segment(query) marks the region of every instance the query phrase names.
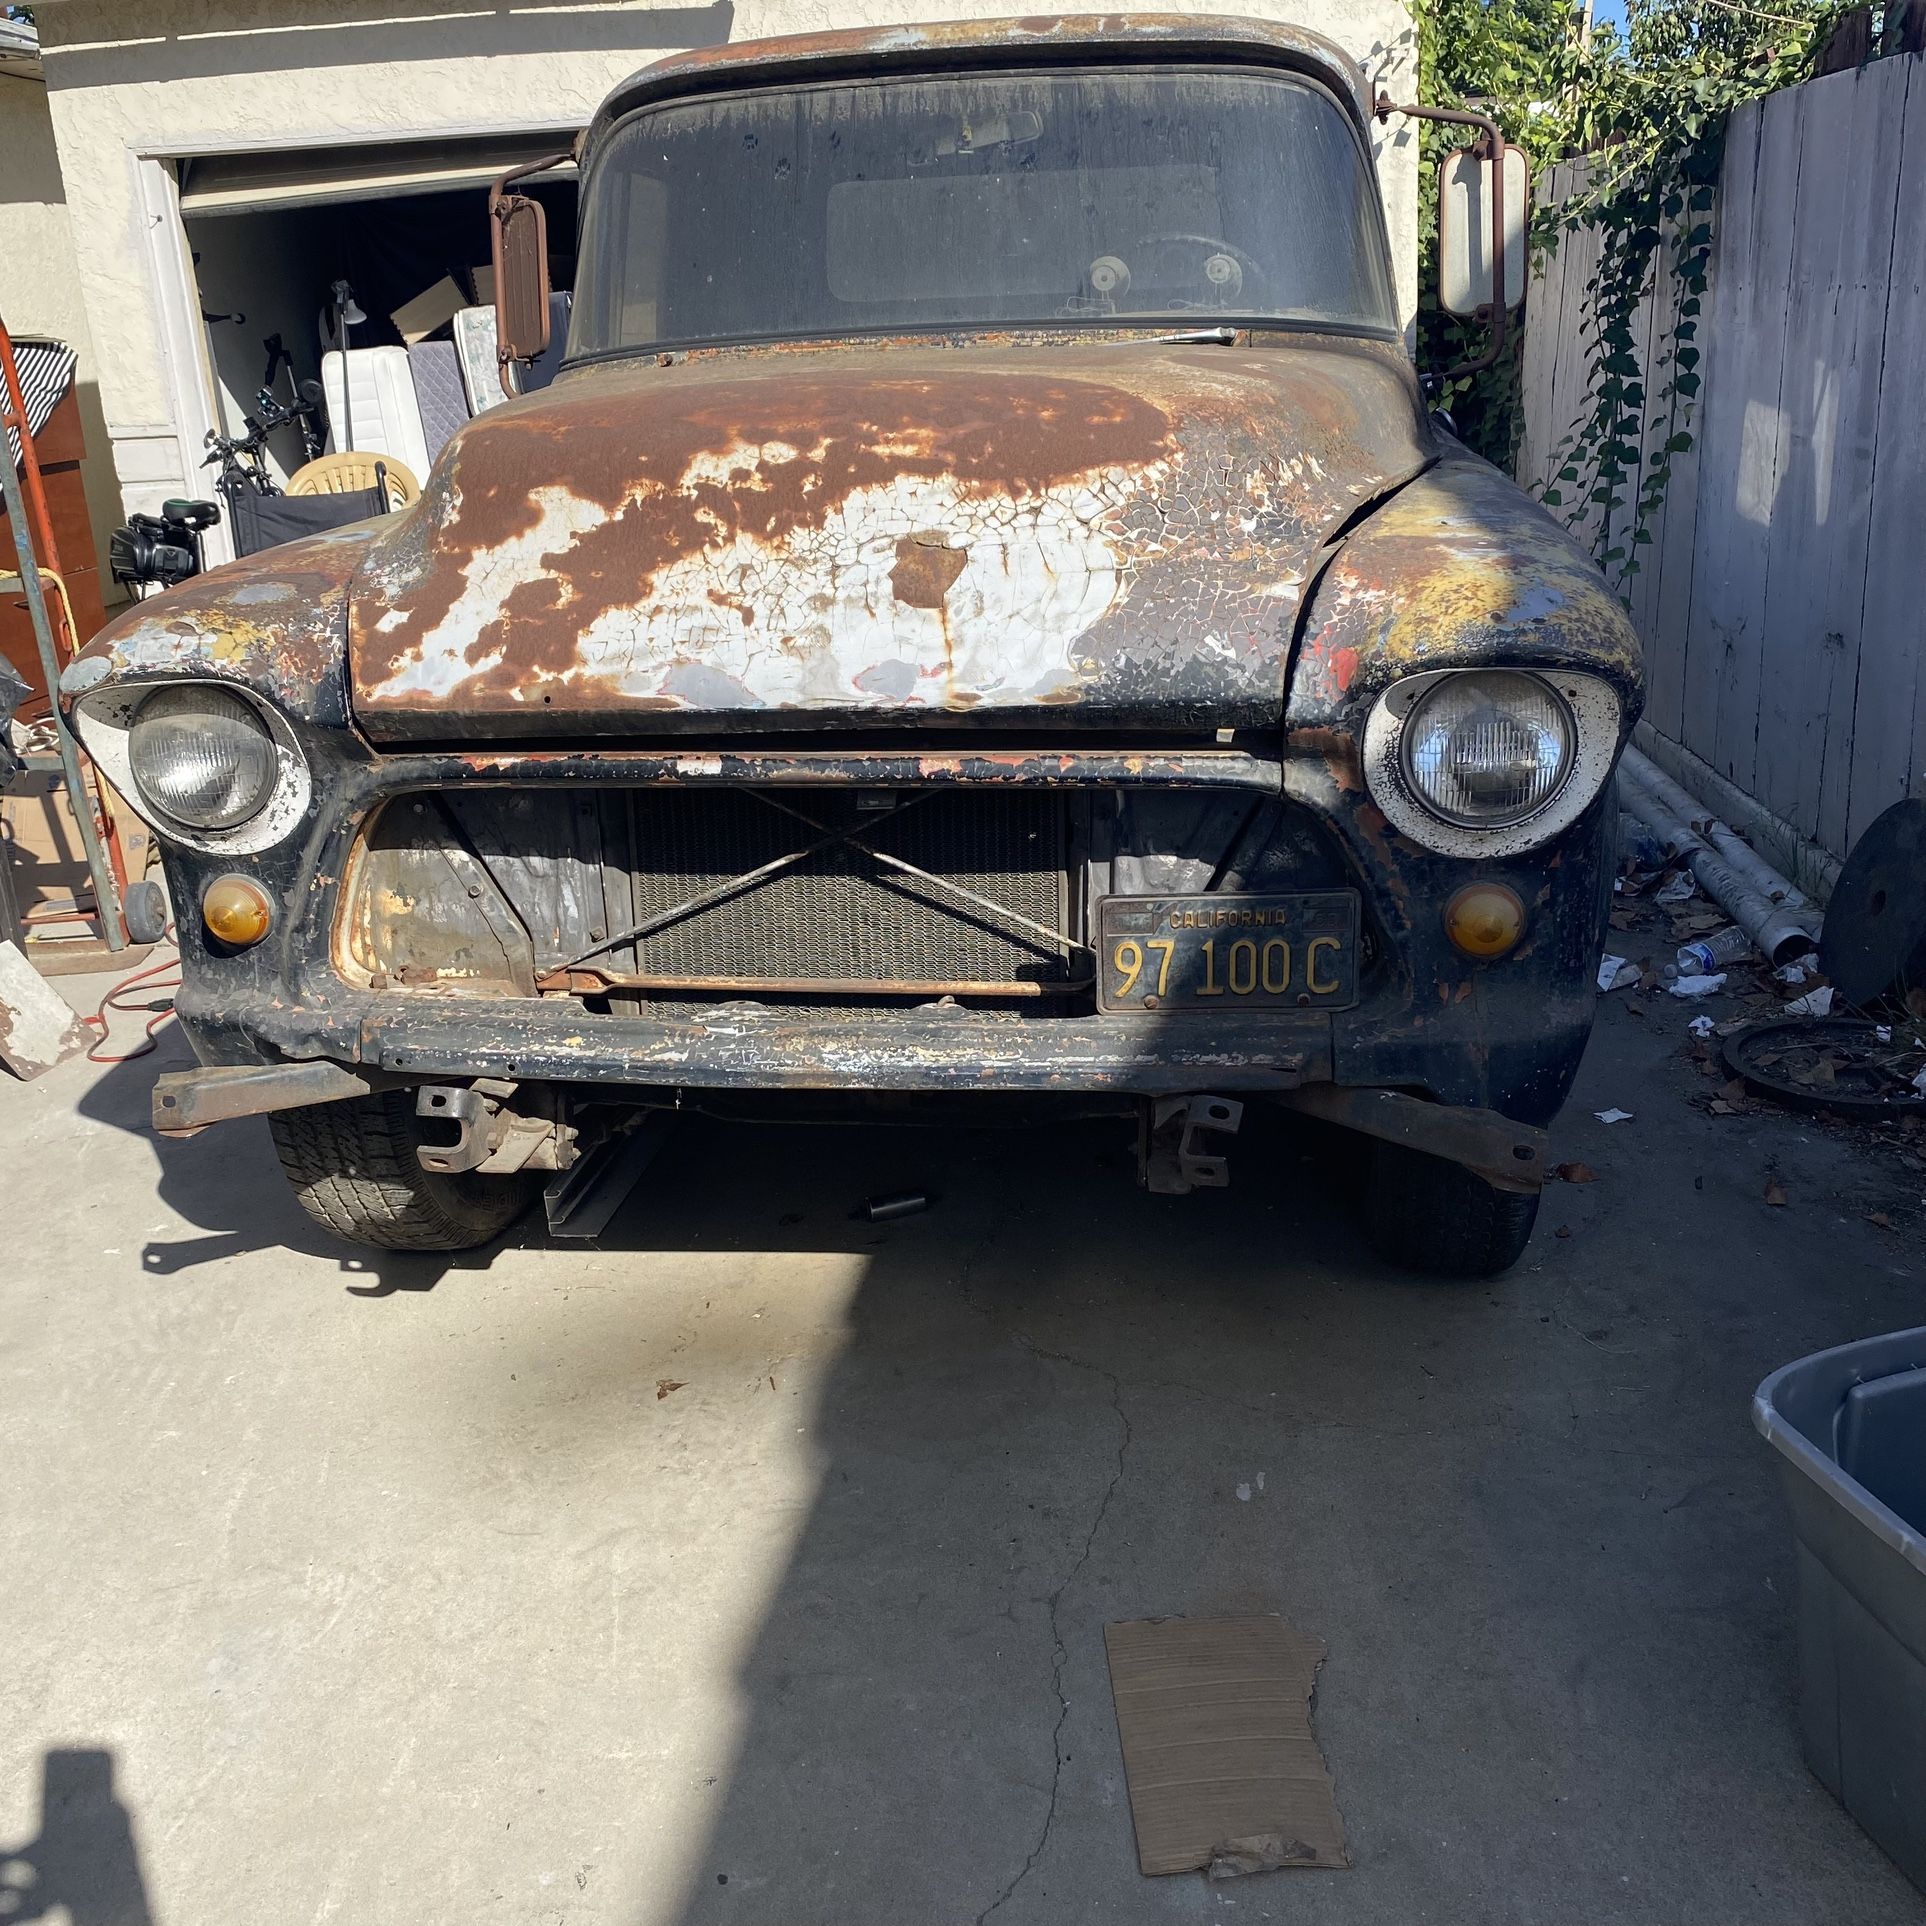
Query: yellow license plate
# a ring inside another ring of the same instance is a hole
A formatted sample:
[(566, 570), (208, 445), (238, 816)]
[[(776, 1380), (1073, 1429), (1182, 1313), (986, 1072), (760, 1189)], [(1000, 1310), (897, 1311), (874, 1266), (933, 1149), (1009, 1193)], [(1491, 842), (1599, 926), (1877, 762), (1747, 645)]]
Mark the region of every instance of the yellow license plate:
[(1357, 1000), (1358, 900), (1354, 891), (1325, 891), (1269, 895), (1218, 895), (1104, 899), (1099, 906), (1098, 1003), (1102, 1011), (1142, 1013), (1177, 1008), (1248, 1011), (1351, 1007)]

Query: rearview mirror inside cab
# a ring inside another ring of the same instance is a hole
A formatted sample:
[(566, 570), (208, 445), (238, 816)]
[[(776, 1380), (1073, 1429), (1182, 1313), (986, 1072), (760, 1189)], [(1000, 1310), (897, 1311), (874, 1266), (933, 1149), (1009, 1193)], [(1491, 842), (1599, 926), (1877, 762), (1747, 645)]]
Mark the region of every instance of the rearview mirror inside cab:
[[(1440, 164), (1438, 229), (1440, 306), (1447, 312), (1465, 318), (1490, 310), (1494, 294), (1493, 165), (1479, 149), (1467, 148), (1450, 153)], [(1498, 171), (1502, 178), (1503, 306), (1512, 310), (1523, 301), (1526, 286), (1529, 171), (1524, 151), (1507, 145)]]
[(549, 279), (545, 211), (539, 200), (497, 189), (491, 197), (492, 248), (497, 320), (497, 354), (506, 390), (510, 363), (534, 361), (547, 349), (550, 339)]

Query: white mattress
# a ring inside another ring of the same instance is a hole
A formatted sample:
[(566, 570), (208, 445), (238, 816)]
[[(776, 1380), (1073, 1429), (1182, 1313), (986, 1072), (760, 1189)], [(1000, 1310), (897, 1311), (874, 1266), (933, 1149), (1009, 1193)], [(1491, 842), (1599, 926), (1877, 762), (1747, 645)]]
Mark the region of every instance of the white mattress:
[[(330, 451), (357, 450), (390, 455), (407, 467), (418, 482), (425, 482), (431, 464), (407, 349), (397, 345), (329, 352), (323, 356), (322, 373), (330, 426)], [(344, 361), (348, 388), (344, 396)]]

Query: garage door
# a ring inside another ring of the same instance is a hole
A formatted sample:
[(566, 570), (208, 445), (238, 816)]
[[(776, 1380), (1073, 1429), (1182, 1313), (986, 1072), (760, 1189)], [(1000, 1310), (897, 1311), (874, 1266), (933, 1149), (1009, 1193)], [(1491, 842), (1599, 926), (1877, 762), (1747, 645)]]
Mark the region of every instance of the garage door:
[(421, 140), (198, 157), (177, 162), (182, 214), (204, 216), (413, 194), (488, 184), (509, 168), (539, 160), (570, 147), (577, 129), (559, 128), (500, 135)]

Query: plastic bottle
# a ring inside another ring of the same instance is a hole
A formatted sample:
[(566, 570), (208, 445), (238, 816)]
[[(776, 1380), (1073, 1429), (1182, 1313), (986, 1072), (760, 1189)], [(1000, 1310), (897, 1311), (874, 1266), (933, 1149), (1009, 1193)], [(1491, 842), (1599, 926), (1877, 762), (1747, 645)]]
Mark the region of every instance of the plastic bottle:
[(1742, 928), (1735, 925), (1717, 932), (1708, 938), (1687, 943), (1678, 950), (1675, 971), (1667, 974), (1677, 977), (1714, 974), (1752, 955), (1754, 948), (1751, 938)]

